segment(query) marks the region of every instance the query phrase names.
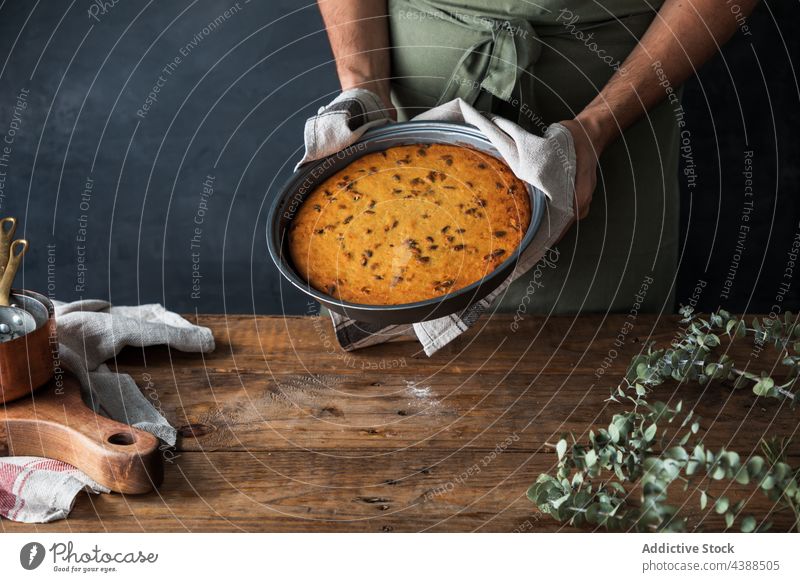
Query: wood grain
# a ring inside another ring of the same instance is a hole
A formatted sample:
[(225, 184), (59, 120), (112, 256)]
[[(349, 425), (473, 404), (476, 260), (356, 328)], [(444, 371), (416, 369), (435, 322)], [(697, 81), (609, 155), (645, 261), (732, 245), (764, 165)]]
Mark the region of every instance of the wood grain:
[[(484, 464), (485, 452), (462, 451), (443, 457), (440, 453), (420, 451), (362, 459), (357, 458), (359, 451), (342, 451), (334, 457), (299, 451), (268, 453), (182, 453), (167, 469), (165, 482), (157, 494), (142, 496), (106, 495), (80, 498), (68, 520), (35, 527), (0, 521), (5, 531), (240, 531), (256, 532), (271, 531), (347, 532), (473, 531), (495, 532), (534, 531), (573, 531), (536, 511), (523, 494), (536, 475), (551, 468), (556, 455), (506, 451)], [(693, 527), (712, 532), (725, 526), (714, 511), (698, 512), (697, 500), (686, 506)], [(767, 515), (773, 506), (758, 493), (747, 506), (756, 515)], [(790, 529), (792, 518), (784, 513), (773, 515), (776, 532)], [(751, 490), (738, 485), (726, 493), (733, 498), (747, 497)]]
[[(492, 531), (562, 531), (559, 523), (537, 513), (524, 494), (539, 473), (550, 470), (556, 458), (549, 444), (568, 430), (584, 436), (593, 425), (608, 421), (618, 406), (606, 401), (610, 388), (617, 384), (631, 356), (650, 341), (668, 342), (675, 332), (676, 318), (639, 317), (620, 343), (614, 341), (627, 321), (626, 316), (527, 317), (514, 332), (509, 316), (488, 318), (432, 358), (420, 354), (417, 342), (402, 339), (351, 355), (329, 346), (332, 331), (326, 319), (298, 318), (200, 316), (199, 323), (212, 327), (218, 344), (215, 354), (184, 354), (161, 348), (124, 351), (116, 365), (133, 376), (145, 394), (182, 432), (176, 451), (167, 453), (166, 481), (157, 493), (141, 497), (105, 496), (81, 499), (69, 520), (36, 528), (40, 531)], [(755, 398), (750, 391), (735, 392), (722, 384), (706, 387), (666, 385), (657, 392), (664, 401), (683, 400), (701, 415), (709, 447), (727, 446), (744, 453), (756, 450), (762, 435), (791, 435), (797, 431), (796, 415), (778, 403)], [(748, 512), (766, 516), (773, 506), (760, 494), (738, 485), (726, 494), (748, 499)], [(686, 507), (694, 527), (712, 532), (725, 527), (717, 514), (697, 512), (696, 499)], [(764, 351), (753, 364), (769, 370), (777, 355)], [(775, 530), (791, 529), (791, 517), (775, 514)], [(21, 532), (28, 527), (3, 521), (0, 527)], [(733, 350), (739, 360), (751, 358), (746, 347)]]

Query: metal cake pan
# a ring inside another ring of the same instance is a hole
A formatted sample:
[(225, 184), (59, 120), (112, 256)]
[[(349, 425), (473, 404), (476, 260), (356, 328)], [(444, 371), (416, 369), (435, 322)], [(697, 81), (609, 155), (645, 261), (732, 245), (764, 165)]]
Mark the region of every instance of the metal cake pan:
[(394, 305), (376, 305), (358, 304), (340, 300), (314, 288), (294, 269), (286, 247), (287, 228), (305, 199), (321, 182), (362, 156), (396, 146), (431, 143), (466, 146), (501, 159), (498, 151), (478, 129), (472, 126), (447, 122), (406, 122), (371, 129), (355, 144), (326, 158), (303, 165), (290, 178), (274, 200), (269, 213), (267, 227), (267, 240), (269, 254), (283, 277), (295, 287), (331, 310), (359, 321), (383, 324), (401, 324), (432, 320), (461, 311), (483, 298), (499, 286), (513, 270), (521, 254), (530, 244), (539, 228), (544, 214), (546, 199), (542, 191), (527, 183), (532, 213), (529, 227), (517, 249), (491, 273), (471, 285), (439, 297), (419, 302)]

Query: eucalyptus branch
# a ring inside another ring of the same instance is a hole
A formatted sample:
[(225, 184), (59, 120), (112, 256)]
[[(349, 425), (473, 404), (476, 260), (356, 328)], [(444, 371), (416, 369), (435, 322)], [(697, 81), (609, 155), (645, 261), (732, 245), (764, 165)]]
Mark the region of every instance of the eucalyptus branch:
[[(723, 309), (711, 314), (708, 320), (696, 316), (690, 308), (683, 308), (681, 324), (685, 326), (667, 349), (655, 350), (651, 343), (645, 352), (638, 355), (632, 360), (626, 379), (631, 383), (639, 383), (646, 392), (668, 379), (704, 383), (714, 380), (732, 381), (735, 388), (742, 388), (749, 383), (756, 395), (764, 397), (784, 397), (795, 403), (795, 394), (789, 390), (800, 376), (800, 325), (797, 317), (786, 311), (782, 318), (754, 318), (750, 327)], [(750, 361), (743, 367), (737, 367), (727, 353), (714, 357), (722, 344), (720, 337), (725, 335), (731, 340), (752, 339), (753, 351), (760, 353), (765, 346), (772, 346), (781, 352), (781, 365), (785, 371), (786, 383), (778, 385), (772, 377), (765, 372), (756, 374), (746, 371)]]
[[(580, 443), (570, 434), (571, 446), (564, 437), (555, 445), (558, 461), (555, 475), (541, 474), (527, 494), (542, 512), (574, 525), (592, 524), (615, 530), (655, 531), (683, 531), (688, 523), (667, 500), (670, 485), (682, 482), (685, 490), (701, 477), (714, 481), (727, 481), (757, 487), (770, 499), (794, 511), (796, 526), (800, 532), (800, 471), (789, 466), (785, 458), (786, 443), (763, 442), (764, 456), (754, 455), (744, 462), (738, 453), (728, 450), (710, 451), (703, 445), (699, 421), (693, 411), (683, 412), (682, 400), (672, 407), (660, 401), (649, 402), (646, 398), (654, 388), (668, 379), (705, 383), (714, 380), (733, 380), (735, 389), (750, 384), (755, 394), (762, 397), (796, 399), (791, 389), (800, 374), (798, 353), (800, 328), (789, 313), (781, 321), (774, 319), (754, 320), (751, 328), (725, 311), (714, 312), (707, 321), (697, 317), (689, 309), (682, 309), (683, 328), (667, 349), (656, 350), (651, 343), (645, 352), (634, 357), (624, 379), (609, 397), (610, 401), (630, 403), (630, 410), (615, 414), (609, 426), (589, 432), (588, 443)], [(767, 373), (755, 374), (736, 367), (727, 353), (714, 358), (722, 334), (734, 339), (746, 338), (749, 333), (760, 346), (769, 344), (781, 350), (782, 363), (788, 370), (789, 381), (779, 386)], [(711, 498), (713, 510), (724, 517), (728, 529), (738, 520), (740, 529), (745, 532), (766, 529), (768, 524), (759, 525), (753, 516), (742, 515), (742, 502), (731, 503), (727, 496), (713, 497), (705, 490), (700, 490), (699, 505), (705, 511)], [(665, 449), (664, 428), (680, 420), (678, 430), (684, 432), (677, 445)], [(631, 493), (635, 485), (641, 490), (637, 498)]]

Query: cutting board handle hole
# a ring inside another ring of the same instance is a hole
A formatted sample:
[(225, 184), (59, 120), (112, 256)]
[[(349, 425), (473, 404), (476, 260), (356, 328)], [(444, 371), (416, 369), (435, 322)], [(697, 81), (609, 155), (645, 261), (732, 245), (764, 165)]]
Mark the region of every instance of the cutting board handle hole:
[(131, 445), (135, 443), (136, 439), (134, 435), (130, 433), (124, 432), (121, 432), (110, 435), (107, 440), (110, 444), (117, 445), (123, 445), (121, 446)]

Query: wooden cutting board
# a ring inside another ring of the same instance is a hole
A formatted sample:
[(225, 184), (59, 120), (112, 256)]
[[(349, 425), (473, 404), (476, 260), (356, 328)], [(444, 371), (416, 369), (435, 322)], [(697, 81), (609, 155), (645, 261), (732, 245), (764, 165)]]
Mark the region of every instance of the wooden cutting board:
[(59, 460), (75, 466), (101, 484), (116, 492), (132, 494), (147, 493), (159, 485), (163, 477), (163, 468), (158, 439), (151, 434), (96, 414), (83, 403), (77, 378), (66, 376), (60, 388), (54, 381), (26, 397), (7, 403), (0, 408), (0, 455), (35, 456)]

